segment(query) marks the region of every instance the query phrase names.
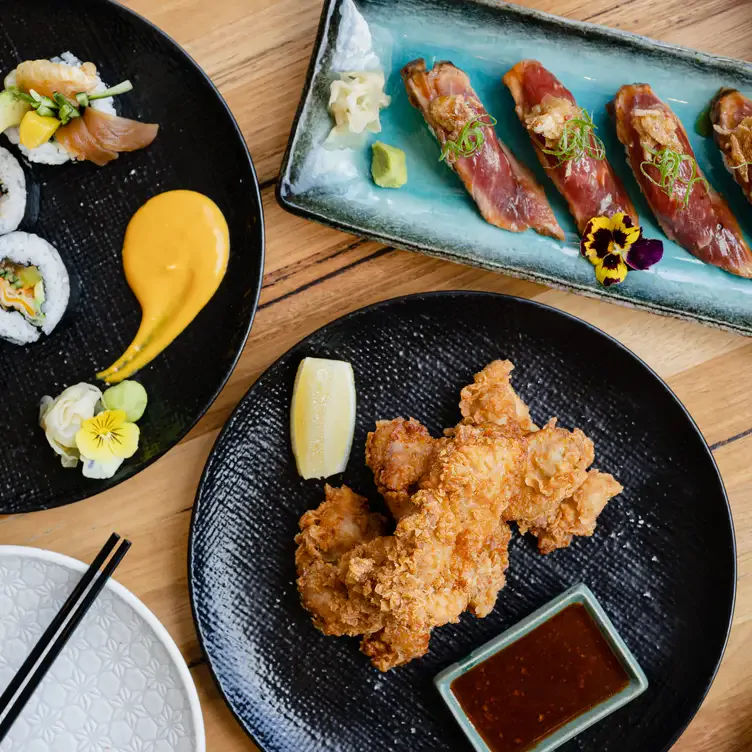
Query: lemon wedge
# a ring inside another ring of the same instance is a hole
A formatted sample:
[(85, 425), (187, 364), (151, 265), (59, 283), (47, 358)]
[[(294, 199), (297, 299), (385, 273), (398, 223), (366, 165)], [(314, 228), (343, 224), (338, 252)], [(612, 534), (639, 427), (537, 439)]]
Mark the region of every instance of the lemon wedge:
[(49, 141), (61, 124), (60, 120), (54, 117), (48, 116), (40, 116), (36, 111), (29, 111), (24, 116), (20, 124), (20, 143), (28, 149), (34, 149)]
[(324, 478), (344, 471), (350, 455), (355, 424), (356, 402), (354, 375), (351, 364), (343, 361), (314, 358), (304, 358), (299, 365), (294, 386), (291, 410), (291, 440), (299, 474), (305, 479)]

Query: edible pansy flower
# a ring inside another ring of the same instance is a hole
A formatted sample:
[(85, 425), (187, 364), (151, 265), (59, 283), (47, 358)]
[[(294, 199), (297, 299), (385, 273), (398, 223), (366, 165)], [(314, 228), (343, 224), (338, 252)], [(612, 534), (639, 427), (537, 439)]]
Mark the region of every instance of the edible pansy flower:
[(642, 228), (635, 226), (630, 216), (620, 212), (610, 216), (595, 217), (589, 221), (581, 238), (581, 254), (589, 260), (595, 268), (596, 279), (605, 286), (616, 285), (625, 279), (629, 270), (646, 270), (662, 259), (663, 247), (661, 240), (647, 239), (643, 237)]
[(138, 449), (139, 429), (135, 424), (127, 421), (125, 410), (106, 410), (83, 422), (80, 429), (76, 434), (76, 444), (83, 460), (92, 460), (98, 463), (110, 463), (117, 459), (130, 458)]

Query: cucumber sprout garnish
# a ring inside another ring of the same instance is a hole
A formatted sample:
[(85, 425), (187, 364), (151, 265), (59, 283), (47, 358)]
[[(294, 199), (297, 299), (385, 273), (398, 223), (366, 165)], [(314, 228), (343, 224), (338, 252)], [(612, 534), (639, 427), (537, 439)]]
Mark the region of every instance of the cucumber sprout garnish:
[[(678, 152), (668, 147), (658, 150), (649, 149), (652, 159), (641, 162), (640, 169), (644, 176), (664, 191), (670, 198), (674, 198), (677, 188), (684, 187), (684, 194), (682, 202), (685, 209), (688, 205), (693, 188), (696, 183), (701, 183), (709, 191), (709, 183), (703, 176), (699, 175), (696, 160), (689, 155)], [(658, 180), (647, 172), (646, 166), (657, 168), (659, 175)], [(685, 164), (689, 166), (689, 175), (686, 174)]]
[(564, 122), (562, 133), (555, 148), (542, 148), (543, 152), (558, 158), (558, 162), (554, 167), (558, 167), (567, 162), (579, 159), (585, 156), (601, 161), (605, 158), (605, 147), (602, 141), (594, 132), (597, 128), (594, 123), (591, 116), (586, 110), (582, 109), (578, 117), (572, 117)]
[(96, 93), (80, 93), (75, 96), (79, 104), (84, 107), (88, 106), (91, 101), (119, 95), (131, 91), (133, 86), (129, 79), (117, 84), (117, 85)]
[(88, 107), (91, 101), (119, 95), (132, 90), (133, 86), (130, 81), (126, 80), (115, 86), (96, 93), (77, 93), (74, 101), (59, 92), (55, 92), (52, 98), (39, 94), (33, 90), (26, 92), (17, 87), (9, 87), (8, 89), (14, 97), (29, 104), (42, 117), (55, 117), (59, 119), (62, 125), (66, 125), (71, 119), (82, 116), (79, 108)]
[[(496, 126), (497, 121), (494, 117), (486, 113), (481, 115), (476, 115), (467, 122), (462, 129), (456, 141), (450, 140), (446, 141), (442, 150), (439, 161), (445, 160), (450, 152), (456, 157), (468, 157), (479, 151), (485, 142), (485, 136), (483, 132), (483, 128)], [(482, 119), (488, 117), (488, 122)]]

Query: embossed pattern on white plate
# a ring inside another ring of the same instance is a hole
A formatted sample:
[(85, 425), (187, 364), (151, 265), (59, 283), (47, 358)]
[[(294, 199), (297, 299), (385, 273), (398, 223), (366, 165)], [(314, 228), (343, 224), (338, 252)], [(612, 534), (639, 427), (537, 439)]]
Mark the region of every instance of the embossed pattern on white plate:
[[(155, 630), (132, 604), (109, 586), (100, 595), (0, 746), (0, 752), (199, 752), (203, 749), (203, 729), (197, 730), (191, 705), (198, 703), (193, 686), (186, 686), (185, 677)], [(0, 691), (6, 687), (83, 573), (67, 565), (28, 555), (0, 555)]]

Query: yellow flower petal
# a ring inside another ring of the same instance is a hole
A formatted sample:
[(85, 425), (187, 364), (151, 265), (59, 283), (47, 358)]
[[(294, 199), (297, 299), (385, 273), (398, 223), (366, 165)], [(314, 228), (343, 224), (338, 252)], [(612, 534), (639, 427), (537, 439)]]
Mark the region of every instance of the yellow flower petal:
[(117, 458), (127, 458), (132, 456), (138, 447), (139, 433), (138, 427), (126, 421), (126, 414), (122, 409), (103, 412), (96, 416), (83, 422), (75, 438), (77, 447), (82, 457), (101, 462), (110, 462)]
[(605, 286), (621, 283), (626, 277), (628, 272), (628, 267), (622, 257), (616, 254), (610, 254), (597, 264), (595, 268), (596, 279)]
[(111, 437), (111, 449), (114, 456), (120, 458), (130, 458), (136, 451), (138, 447), (140, 432), (138, 426), (133, 423), (125, 422), (112, 432)]

